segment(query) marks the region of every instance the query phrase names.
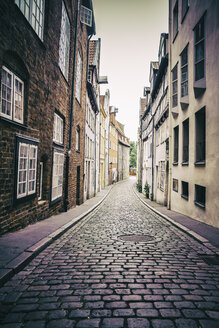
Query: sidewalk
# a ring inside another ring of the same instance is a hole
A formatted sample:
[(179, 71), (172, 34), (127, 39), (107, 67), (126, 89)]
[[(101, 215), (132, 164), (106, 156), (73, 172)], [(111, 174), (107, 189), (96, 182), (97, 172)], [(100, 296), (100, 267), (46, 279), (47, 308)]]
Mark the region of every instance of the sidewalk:
[(63, 212), (57, 215), (52, 216), (44, 220), (38, 222), (18, 231), (6, 234), (0, 237), (0, 285), (9, 279), (12, 275), (20, 270), (42, 250), (47, 246), (53, 242), (53, 240), (61, 236), (66, 231), (91, 212), (101, 204), (111, 190), (112, 186), (108, 186), (102, 190), (94, 197), (86, 201), (82, 204), (71, 209), (67, 212)]
[(138, 192), (134, 182), (133, 187), (133, 191), (142, 202), (149, 208), (162, 217), (167, 220), (180, 229), (203, 244), (208, 248), (215, 253), (219, 254), (219, 229), (198, 221), (189, 217), (174, 211), (170, 210), (166, 207), (155, 202), (145, 198), (144, 194)]

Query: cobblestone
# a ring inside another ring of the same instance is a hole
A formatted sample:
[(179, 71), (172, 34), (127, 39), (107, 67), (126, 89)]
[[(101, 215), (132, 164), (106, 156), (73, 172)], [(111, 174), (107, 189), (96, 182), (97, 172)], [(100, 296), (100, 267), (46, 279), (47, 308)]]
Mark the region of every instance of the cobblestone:
[[(129, 181), (114, 186), (110, 194), (100, 206), (100, 207), (55, 241), (43, 251), (22, 271), (17, 274), (0, 289), (0, 313), (1, 327), (10, 328), (24, 327), (67, 328), (123, 328), (213, 328), (219, 326), (219, 289), (219, 274), (217, 267), (208, 265), (200, 259), (199, 253), (209, 253), (207, 248), (188, 236), (145, 207), (135, 196)], [(136, 242), (121, 240), (120, 235), (148, 235), (154, 238), (152, 242)]]

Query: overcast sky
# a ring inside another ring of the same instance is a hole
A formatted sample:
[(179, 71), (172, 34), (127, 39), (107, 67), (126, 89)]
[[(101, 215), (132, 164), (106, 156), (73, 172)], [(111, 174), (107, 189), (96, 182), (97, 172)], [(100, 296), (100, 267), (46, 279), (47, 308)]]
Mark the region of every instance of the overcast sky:
[(137, 141), (137, 136), (139, 105), (140, 97), (143, 97), (143, 86), (149, 86), (149, 75), (150, 61), (156, 61), (158, 56), (158, 50), (161, 33), (168, 32), (168, 0), (93, 0), (96, 29), (96, 35), (94, 39), (101, 38), (100, 75), (108, 75), (108, 86), (101, 86), (101, 94), (104, 94), (106, 88), (110, 89), (110, 105), (117, 107), (119, 110), (116, 119), (125, 125), (125, 132), (127, 137), (134, 141)]

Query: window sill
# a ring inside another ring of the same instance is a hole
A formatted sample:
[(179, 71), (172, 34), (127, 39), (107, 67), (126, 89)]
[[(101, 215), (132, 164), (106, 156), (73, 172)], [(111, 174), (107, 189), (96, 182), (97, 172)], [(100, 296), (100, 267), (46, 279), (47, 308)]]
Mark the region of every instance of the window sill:
[(205, 204), (195, 201), (194, 200), (195, 205), (196, 205), (201, 208), (204, 209), (205, 209)]
[(205, 160), (201, 161), (198, 161), (193, 164), (196, 166), (205, 166)]
[(181, 163), (183, 167), (184, 166), (188, 166), (189, 164), (189, 162), (187, 161), (185, 161)]
[(177, 166), (178, 164), (178, 162), (173, 162), (172, 164), (173, 166)]
[(187, 96), (181, 97), (180, 102), (181, 107), (183, 110), (187, 108), (189, 105), (189, 99), (188, 94)]
[(205, 92), (206, 88), (206, 81), (205, 77), (199, 80), (195, 81), (194, 82), (193, 88), (194, 90), (195, 98), (198, 98), (199, 97)]
[(182, 15), (181, 24), (184, 22), (186, 16), (189, 9), (189, 6), (188, 6), (184, 14)]
[(27, 126), (22, 123), (17, 122), (4, 117), (0, 115), (0, 120), (1, 120), (10, 124), (12, 124), (20, 128), (27, 129)]
[(179, 110), (178, 105), (176, 106), (171, 108), (171, 112), (173, 116), (173, 117), (177, 117), (179, 113)]
[(57, 65), (62, 76), (69, 87), (70, 87), (69, 81), (68, 80), (65, 76), (60, 67), (58, 63)]
[(41, 206), (45, 204), (46, 203), (48, 202), (45, 200), (40, 199), (42, 200), (38, 200), (38, 205)]
[(181, 194), (181, 197), (185, 199), (186, 200), (190, 199), (189, 198), (187, 195)]
[(53, 140), (53, 142), (54, 146), (58, 146), (59, 147), (64, 148), (64, 144), (61, 144)]
[(173, 190), (173, 191), (178, 193), (178, 190), (174, 189)]
[(50, 201), (50, 206), (52, 206), (61, 201), (62, 200), (62, 196), (59, 197), (55, 199)]
[(80, 151), (78, 150), (76, 150), (76, 153), (80, 154)]

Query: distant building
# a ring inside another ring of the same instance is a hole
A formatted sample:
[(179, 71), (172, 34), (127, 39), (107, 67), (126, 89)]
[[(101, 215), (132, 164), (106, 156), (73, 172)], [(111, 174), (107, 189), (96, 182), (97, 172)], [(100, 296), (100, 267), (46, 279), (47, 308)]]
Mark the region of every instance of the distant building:
[(118, 162), (118, 181), (128, 179), (129, 175), (129, 160), (130, 146), (129, 139), (125, 136), (124, 129), (124, 125), (119, 122), (116, 120), (115, 119), (115, 124), (118, 134), (118, 152), (117, 156)]
[(118, 111), (118, 109), (112, 106), (110, 106), (110, 119), (109, 138), (109, 184), (111, 184), (118, 181), (118, 162), (117, 158), (118, 154), (118, 134), (115, 123), (115, 118), (116, 114)]

